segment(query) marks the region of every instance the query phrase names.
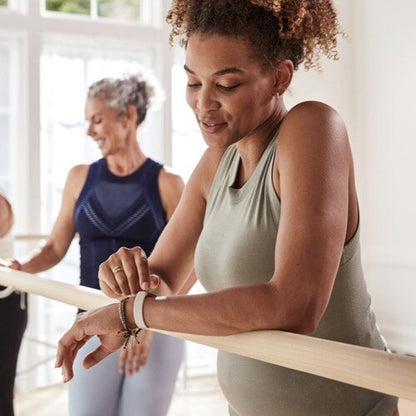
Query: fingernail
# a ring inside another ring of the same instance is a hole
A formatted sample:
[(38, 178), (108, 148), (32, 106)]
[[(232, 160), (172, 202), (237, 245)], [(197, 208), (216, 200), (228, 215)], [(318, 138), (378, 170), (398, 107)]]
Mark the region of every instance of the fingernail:
[(142, 285), (142, 289), (146, 291), (148, 290), (149, 286), (148, 282), (143, 282)]

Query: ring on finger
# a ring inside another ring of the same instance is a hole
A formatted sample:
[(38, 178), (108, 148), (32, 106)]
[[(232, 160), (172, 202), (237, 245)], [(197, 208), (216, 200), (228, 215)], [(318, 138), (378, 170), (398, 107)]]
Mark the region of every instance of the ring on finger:
[(117, 274), (116, 273), (124, 271), (123, 267), (120, 265), (117, 266), (111, 269), (113, 273), (113, 274)]

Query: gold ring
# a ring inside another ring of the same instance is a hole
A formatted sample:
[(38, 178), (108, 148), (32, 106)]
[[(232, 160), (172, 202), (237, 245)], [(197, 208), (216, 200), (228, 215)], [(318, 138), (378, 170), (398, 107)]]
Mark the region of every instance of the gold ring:
[(120, 265), (117, 266), (113, 268), (112, 269), (113, 274), (115, 274), (119, 272), (124, 271), (123, 267)]

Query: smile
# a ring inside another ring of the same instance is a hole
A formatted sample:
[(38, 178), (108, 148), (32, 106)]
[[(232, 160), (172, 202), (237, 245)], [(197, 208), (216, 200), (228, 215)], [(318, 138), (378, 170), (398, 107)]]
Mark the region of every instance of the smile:
[(226, 123), (224, 122), (208, 122), (200, 121), (199, 123), (202, 131), (208, 133), (213, 134), (211, 133), (216, 133), (222, 129), (226, 126)]

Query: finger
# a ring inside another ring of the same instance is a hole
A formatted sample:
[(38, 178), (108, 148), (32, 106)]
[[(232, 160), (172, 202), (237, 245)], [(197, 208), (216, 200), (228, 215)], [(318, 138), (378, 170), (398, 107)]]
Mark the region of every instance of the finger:
[(108, 264), (121, 293), (125, 296), (129, 295), (129, 288), (127, 280), (127, 276), (125, 270), (126, 265), (127, 267), (128, 261), (128, 255), (127, 253), (129, 249), (122, 247), (114, 254), (110, 256), (108, 260)]
[(144, 366), (147, 362), (149, 352), (150, 348), (150, 344), (144, 343), (142, 346), (140, 358), (140, 362), (141, 366)]
[(74, 360), (79, 348), (81, 348), (90, 337), (84, 333), (82, 327), (77, 318), (77, 320), (68, 332), (64, 334), (62, 338), (58, 341), (57, 357), (55, 365), (62, 368), (62, 373), (64, 381), (65, 382), (69, 381), (73, 376), (73, 371), (72, 369)]
[(106, 282), (102, 281), (100, 281), (99, 284), (100, 284), (100, 288), (105, 295), (111, 298), (116, 299), (122, 299), (124, 296), (120, 293), (116, 293), (108, 286)]
[(140, 286), (142, 290), (148, 291), (150, 286), (150, 274), (147, 256), (143, 249), (139, 248), (134, 251), (134, 258), (139, 274), (139, 280)]
[[(21, 270), (21, 263), (14, 259), (6, 259), (4, 262), (4, 267), (7, 267), (14, 270)], [(0, 264), (1, 265), (3, 265), (3, 264)]]
[(134, 359), (134, 370), (136, 373), (139, 372), (140, 369), (142, 365), (141, 363), (142, 363), (141, 357), (142, 355), (142, 344), (138, 345), (137, 346), (137, 350)]
[(122, 296), (122, 292), (116, 280), (109, 264), (109, 260), (108, 260), (101, 264), (99, 268), (98, 277), (101, 289), (104, 291), (104, 289), (109, 290), (109, 292), (105, 292), (108, 296), (113, 297), (118, 297)]
[(87, 355), (84, 359), (82, 364), (85, 369), (88, 369), (92, 367), (101, 361), (113, 352), (107, 349), (102, 345), (99, 346), (99, 347)]
[(155, 274), (151, 274), (149, 277), (150, 281), (149, 289), (148, 290), (149, 292), (153, 292), (157, 290), (160, 284), (161, 279), (160, 278), (159, 276)]
[(62, 368), (61, 372), (63, 377), (63, 382), (66, 383), (72, 379), (73, 377), (73, 364), (72, 355), (70, 358), (68, 354), (65, 354), (65, 356), (62, 363)]
[(119, 374), (124, 374), (125, 370), (126, 358), (127, 354), (126, 349), (121, 349), (119, 357), (119, 361), (118, 368)]
[(120, 252), (121, 265), (122, 265), (127, 281), (126, 281), (128, 288), (126, 295), (136, 294), (140, 289), (139, 273), (134, 258), (134, 249), (126, 249)]
[(126, 368), (127, 372), (131, 377), (133, 374), (134, 360), (135, 350), (135, 346), (133, 345), (129, 345), (127, 349), (127, 357)]
[(123, 297), (128, 296), (130, 293), (129, 285), (128, 284), (128, 279), (126, 274), (124, 270), (113, 271), (116, 266), (115, 266), (113, 267), (112, 268), (112, 272), (116, 281), (121, 292)]

